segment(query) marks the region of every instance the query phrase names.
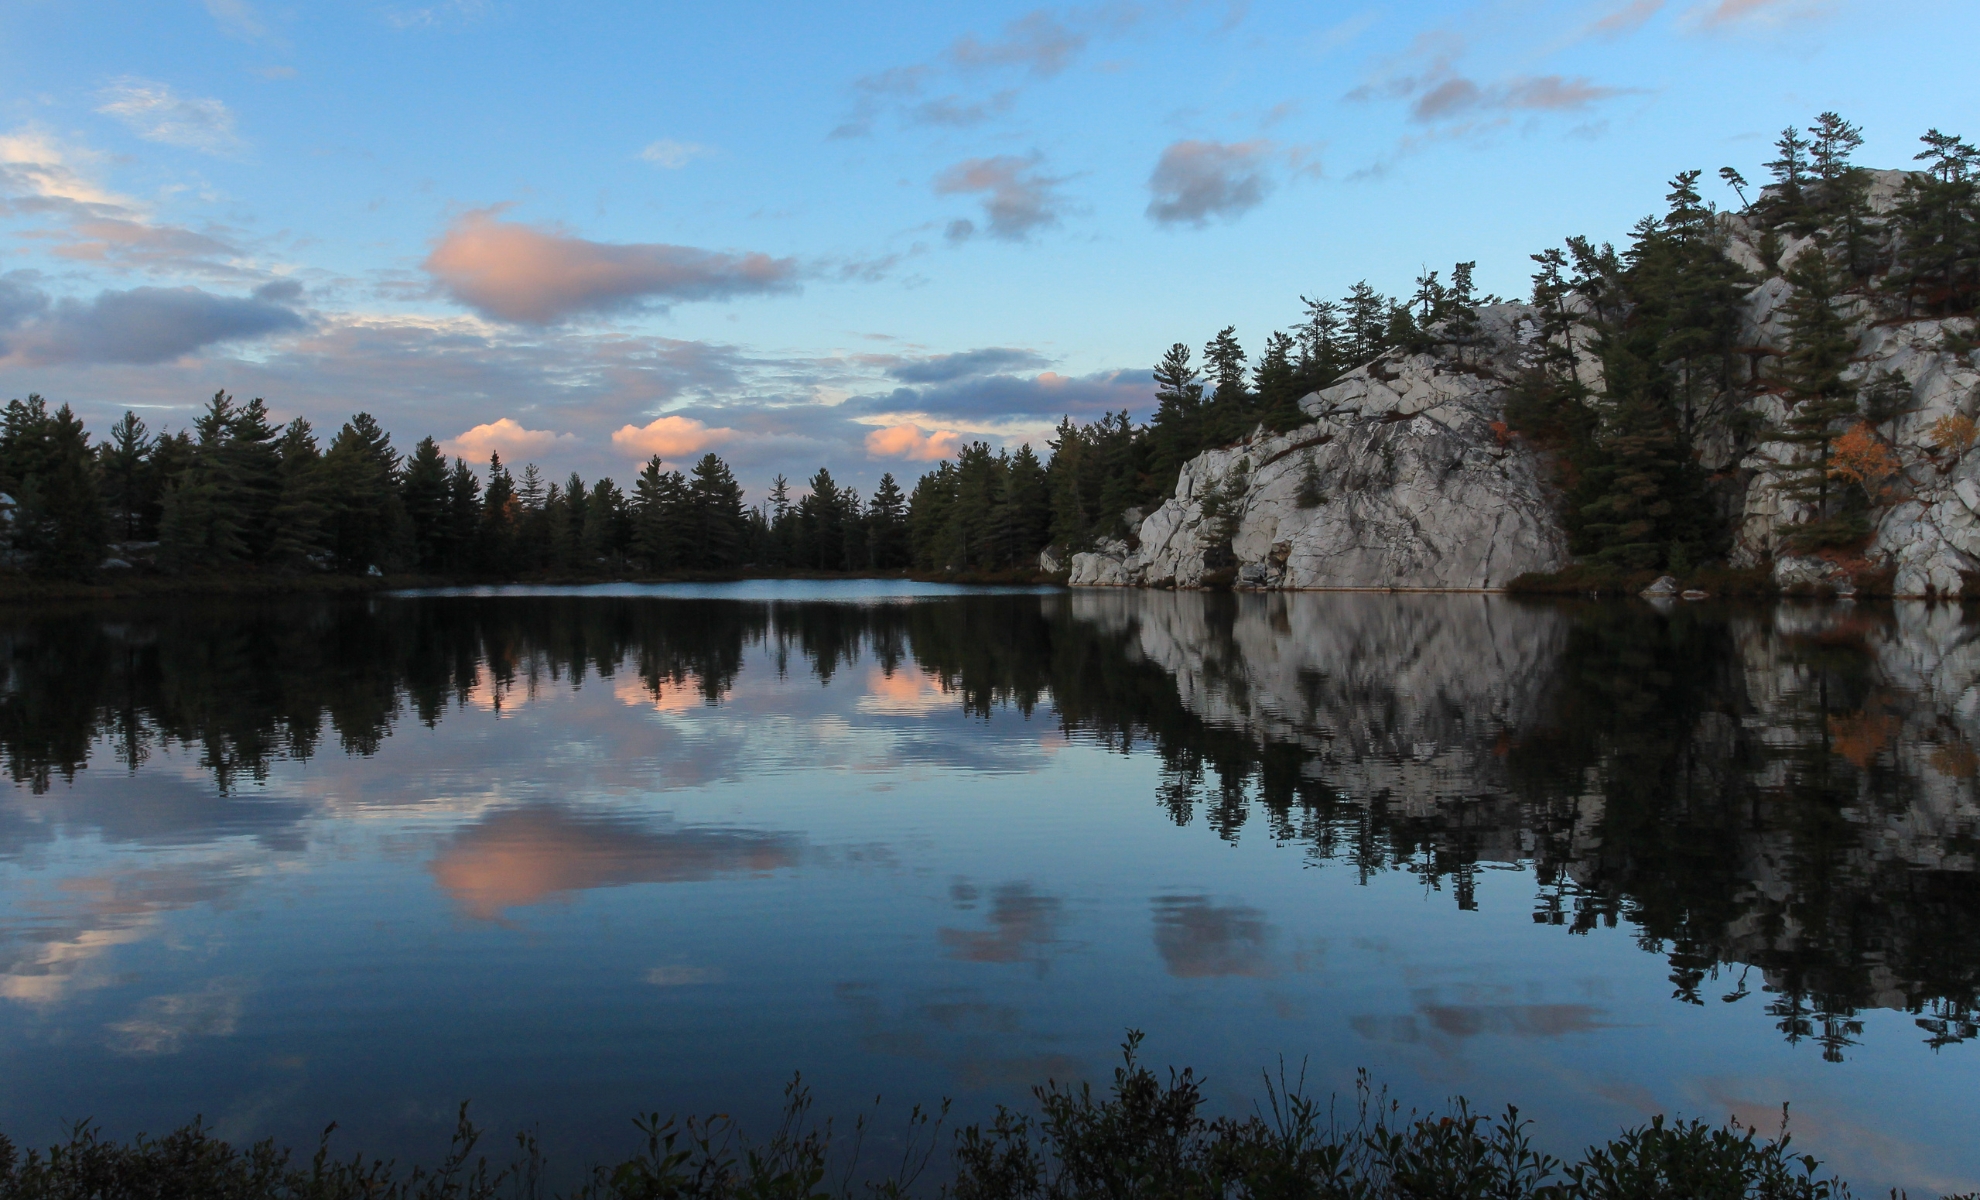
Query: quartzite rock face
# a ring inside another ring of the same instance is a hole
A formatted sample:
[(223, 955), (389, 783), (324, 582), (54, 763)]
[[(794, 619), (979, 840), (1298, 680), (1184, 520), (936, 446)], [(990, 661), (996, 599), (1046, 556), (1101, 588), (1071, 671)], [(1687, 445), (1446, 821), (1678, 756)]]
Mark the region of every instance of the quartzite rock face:
[(1222, 576), (1248, 588), (1365, 588), (1496, 589), (1523, 572), (1556, 570), (1567, 563), (1565, 535), (1534, 455), (1500, 425), (1507, 382), (1517, 369), (1533, 311), (1510, 303), (1480, 310), (1485, 344), (1466, 349), (1462, 362), (1454, 351), (1379, 359), (1300, 401), (1313, 422), (1284, 434), (1257, 433), (1234, 446), (1206, 452), (1184, 465), (1174, 496), (1141, 520), (1133, 542), (1105, 542), (1072, 558), (1071, 581), (1076, 586), (1201, 586)]
[[(1300, 402), (1313, 423), (1279, 436), (1258, 431), (1241, 443), (1203, 453), (1184, 466), (1173, 498), (1130, 525), (1131, 536), (1071, 557), (1073, 585), (1274, 588), (1496, 589), (1523, 572), (1557, 570), (1569, 562), (1559, 506), (1532, 451), (1500, 426), (1508, 385), (1528, 364), (1539, 334), (1531, 307), (1504, 303), (1479, 311), (1482, 345), (1375, 361)], [(1691, 446), (1732, 514), (1731, 563), (1741, 568), (1771, 563), (1780, 586), (1840, 587), (1864, 570), (1890, 570), (1898, 596), (1959, 595), (1965, 580), (1980, 574), (1980, 449), (1947, 430), (1980, 417), (1980, 333), (1973, 318), (1904, 319), (1856, 297), (1837, 306), (1858, 338), (1846, 379), (1863, 388), (1897, 382), (1898, 413), (1878, 427), (1902, 468), (1878, 486), (1872, 538), (1845, 565), (1794, 553), (1792, 530), (1815, 514), (1783, 490), (1787, 467), (1804, 466), (1818, 449), (1775, 439), (1792, 413), (1785, 392), (1771, 377), (1788, 343), (1786, 314), (1795, 290), (1784, 275), (1811, 239), (1769, 240), (1737, 214), (1721, 215), (1725, 253), (1756, 280), (1743, 305), (1737, 351), (1749, 364), (1737, 388), (1696, 403)], [(1870, 172), (1872, 211), (1888, 213), (1906, 176), (1901, 171)], [(1584, 336), (1576, 347), (1580, 380), (1600, 392), (1601, 368)]]

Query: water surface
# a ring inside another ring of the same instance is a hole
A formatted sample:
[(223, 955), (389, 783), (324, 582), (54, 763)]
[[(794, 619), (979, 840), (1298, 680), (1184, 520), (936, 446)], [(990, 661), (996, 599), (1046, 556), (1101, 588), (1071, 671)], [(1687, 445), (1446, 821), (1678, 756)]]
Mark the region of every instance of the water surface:
[(1975, 1009), (1979, 962), (1980, 643), (1957, 607), (1539, 605), (1499, 597), (928, 590), (925, 586), (746, 583), (16, 611), (0, 616), (0, 747), (14, 786), (0, 798), (0, 1130), (43, 1143), (85, 1115), (120, 1137), (205, 1114), (227, 1136), (309, 1141), (332, 1118), (366, 1150), (431, 1159), (462, 1098), (497, 1129), (532, 1125), (567, 1163), (626, 1152), (632, 1112), (724, 1109), (762, 1126), (798, 1068), (830, 1109), (951, 1097), (971, 1119), (1044, 1077), (1103, 1077), (1125, 1027), (1146, 1029), (1148, 1057), (1207, 1070), (1218, 1105), (1247, 1106), (1261, 1068), (1286, 1055), (1321, 1090), (1345, 1089), (1364, 1065), (1408, 1104), (1518, 1102), (1552, 1150), (1569, 1152), (1661, 1110), (1775, 1126), (1787, 1100), (1797, 1135), (1863, 1189), (1980, 1187)]

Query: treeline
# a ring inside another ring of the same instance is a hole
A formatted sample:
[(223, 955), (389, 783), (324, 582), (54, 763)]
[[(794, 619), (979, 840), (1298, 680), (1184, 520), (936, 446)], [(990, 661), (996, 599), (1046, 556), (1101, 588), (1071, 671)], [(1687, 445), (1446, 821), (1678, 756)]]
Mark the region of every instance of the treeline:
[(218, 392), (190, 429), (155, 435), (129, 411), (96, 445), (68, 405), (51, 411), (39, 395), (8, 403), (0, 428), (0, 510), (7, 561), (42, 576), (75, 576), (94, 570), (110, 553), (154, 552), (158, 566), (175, 571), (411, 572), (508, 578), (524, 574), (719, 571), (745, 566), (857, 571), (902, 569), (909, 561), (906, 498), (889, 474), (866, 500), (821, 468), (796, 502), (781, 475), (763, 505), (749, 508), (729, 466), (711, 452), (684, 473), (651, 458), (627, 492), (611, 479), (546, 481), (533, 463), (513, 474), (496, 453), (479, 476), (462, 458), (448, 459), (430, 436), (403, 457), (370, 414), (355, 414), (324, 447), (306, 419), (275, 426), (262, 399), (240, 403)]
[[(1730, 253), (1735, 224), (1700, 198), (1698, 170), (1674, 178), (1664, 214), (1639, 221), (1624, 251), (1578, 238), (1536, 256), (1533, 302), (1542, 312), (1545, 351), (1517, 388), (1507, 415), (1512, 426), (1558, 451), (1574, 551), (1617, 566), (1682, 569), (1727, 551), (1735, 508), (1699, 460), (1702, 439), (1728, 433), (1736, 450), (1771, 441), (1793, 448), (1773, 482), (1799, 516), (1788, 545), (1800, 551), (1858, 546), (1871, 532), (1870, 513), (1911, 448), (1896, 446), (1890, 422), (1910, 405), (1911, 388), (1902, 377), (1851, 378), (1856, 323), (1972, 315), (1980, 298), (1980, 150), (1935, 129), (1922, 136), (1925, 170), (1908, 173), (1882, 213), (1872, 203), (1873, 174), (1851, 161), (1862, 142), (1861, 130), (1833, 112), (1821, 114), (1808, 132), (1789, 127), (1777, 140), (1768, 185), (1747, 202), (1745, 177), (1729, 166), (1718, 174), (1744, 201), (1735, 218), (1769, 267), (1800, 242), (1784, 273), (1790, 286), (1782, 345), (1741, 344), (1743, 299), (1759, 281)], [(1972, 445), (1971, 430), (1934, 429), (1928, 455)], [(1599, 389), (1575, 366), (1584, 353), (1602, 366)], [(1765, 421), (1751, 402), (1776, 396), (1783, 417)], [(1945, 349), (1967, 348), (1954, 336)]]
[[(1742, 480), (1699, 463), (1706, 438), (1723, 438), (1738, 452), (1769, 441), (1795, 448), (1774, 482), (1800, 515), (1789, 544), (1800, 551), (1858, 545), (1870, 534), (1870, 513), (1907, 461), (1961, 453), (1977, 441), (1973, 422), (1957, 418), (1933, 429), (1927, 447), (1896, 446), (1889, 422), (1905, 408), (1910, 388), (1899, 378), (1849, 379), (1856, 322), (1973, 315), (1980, 302), (1980, 149), (1934, 129), (1888, 204), (1872, 205), (1873, 173), (1853, 162), (1862, 132), (1835, 113), (1820, 114), (1810, 130), (1784, 130), (1761, 190), (1730, 166), (1717, 174), (1741, 199), (1732, 213), (1703, 200), (1697, 169), (1673, 179), (1663, 212), (1639, 221), (1623, 250), (1579, 236), (1534, 255), (1531, 297), (1542, 335), (1527, 369), (1509, 383), (1508, 426), (1553, 453), (1573, 552), (1614, 566), (1686, 569), (1727, 553)], [(1361, 282), (1339, 301), (1307, 300), (1301, 324), (1268, 336), (1262, 353), (1249, 360), (1228, 326), (1203, 347), (1200, 370), (1179, 342), (1155, 366), (1157, 409), (1145, 425), (1120, 412), (1084, 425), (1061, 423), (1044, 470), (1050, 517), (1038, 518), (1031, 466), (976, 445), (919, 482), (910, 508), (916, 561), (925, 568), (1019, 565), (1050, 542), (1074, 549), (1129, 532), (1122, 515), (1169, 497), (1181, 465), (1201, 450), (1229, 444), (1261, 426), (1281, 432), (1306, 422), (1297, 400), (1384, 354), (1446, 351), (1461, 369), (1480, 336), (1476, 309), (1497, 300), (1473, 295), (1471, 262), (1457, 264), (1448, 283), (1427, 272), (1406, 299), (1387, 298)], [(1770, 269), (1791, 246), (1785, 345), (1742, 345), (1739, 328), (1747, 294), (1762, 281), (1735, 256), (1734, 234), (1745, 234)], [(1753, 401), (1778, 396), (1784, 418), (1766, 421)], [(1946, 349), (1963, 352), (1974, 343), (1949, 332)]]
[(986, 443), (974, 442), (917, 481), (908, 509), (914, 563), (924, 570), (994, 570), (1030, 567), (1048, 544), (1076, 550), (1127, 532), (1124, 513), (1158, 504), (1171, 495), (1183, 464), (1202, 451), (1231, 443), (1261, 426), (1283, 432), (1307, 422), (1298, 400), (1384, 353), (1452, 349), (1461, 357), (1480, 340), (1476, 309), (1499, 299), (1474, 293), (1474, 262), (1456, 263), (1447, 284), (1435, 270), (1420, 275), (1407, 298), (1388, 297), (1363, 281), (1338, 301), (1303, 298), (1304, 318), (1295, 329), (1271, 333), (1254, 363), (1229, 326), (1204, 345), (1199, 367), (1188, 345), (1174, 343), (1154, 369), (1156, 408), (1146, 425), (1136, 424), (1125, 410), (1082, 425), (1063, 419), (1049, 443), (1050, 457), (1042, 463), (1030, 446), (994, 454)]

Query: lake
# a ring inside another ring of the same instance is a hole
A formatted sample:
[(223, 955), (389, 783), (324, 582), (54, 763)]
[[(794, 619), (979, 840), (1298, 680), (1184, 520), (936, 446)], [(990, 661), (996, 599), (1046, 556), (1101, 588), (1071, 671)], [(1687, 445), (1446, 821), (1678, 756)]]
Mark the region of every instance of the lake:
[(1980, 861), (1980, 615), (1949, 605), (1547, 603), (1484, 595), (1217, 594), (764, 582), (729, 585), (474, 590), (341, 600), (181, 601), (0, 612), (0, 748), (13, 784), (0, 800), (0, 1131), (42, 1145), (85, 1116), (120, 1138), (204, 1115), (225, 1136), (308, 1144), (333, 1119), (343, 1147), (433, 1161), (463, 1100), (497, 1133), (531, 1126), (566, 1167), (631, 1152), (634, 1113), (724, 1111), (765, 1129), (797, 1070), (829, 1113), (953, 1099), (967, 1121), (1050, 1077), (1105, 1079), (1127, 1028), (1145, 1030), (1144, 1058), (1206, 1072), (1218, 1107), (1245, 1112), (1282, 1061), (1314, 1090), (1349, 1092), (1361, 1067), (1407, 1105), (1518, 1103), (1547, 1149), (1571, 1152), (1660, 1112), (1779, 1125), (1864, 1192), (1980, 1187)]

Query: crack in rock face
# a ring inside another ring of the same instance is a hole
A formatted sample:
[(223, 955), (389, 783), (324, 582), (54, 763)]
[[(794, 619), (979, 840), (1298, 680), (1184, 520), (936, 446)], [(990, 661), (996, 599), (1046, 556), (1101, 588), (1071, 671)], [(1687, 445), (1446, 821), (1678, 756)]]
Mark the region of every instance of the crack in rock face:
[(1260, 430), (1235, 445), (1205, 452), (1184, 465), (1174, 495), (1140, 520), (1134, 543), (1109, 539), (1071, 558), (1071, 582), (1077, 586), (1205, 586), (1225, 577), (1248, 589), (1357, 588), (1498, 589), (1521, 573), (1557, 570), (1568, 563), (1567, 540), (1537, 457), (1520, 442), (1504, 443), (1502, 419), (1507, 386), (1522, 364), (1525, 327), (1536, 317), (1529, 305), (1503, 304), (1479, 311), (1489, 340), (1462, 364), (1445, 354), (1394, 355), (1368, 364), (1300, 402), (1311, 423), (1279, 435)]

